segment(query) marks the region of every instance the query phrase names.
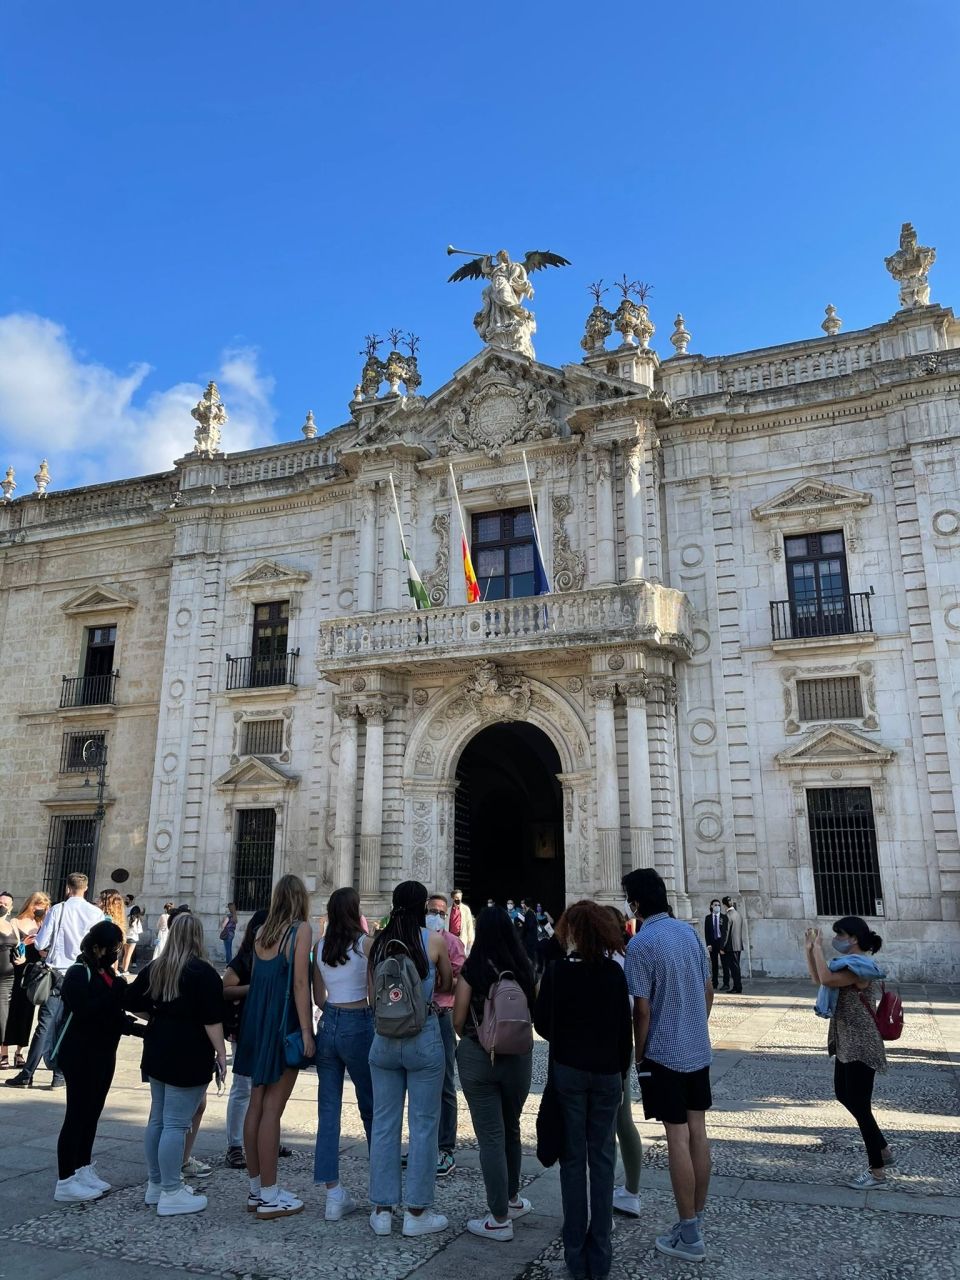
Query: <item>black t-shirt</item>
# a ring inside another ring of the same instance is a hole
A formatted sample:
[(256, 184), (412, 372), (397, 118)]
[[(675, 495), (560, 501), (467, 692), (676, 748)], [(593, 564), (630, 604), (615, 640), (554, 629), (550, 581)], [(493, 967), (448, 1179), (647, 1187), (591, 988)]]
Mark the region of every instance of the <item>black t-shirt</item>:
[[(243, 1011), (246, 1001), (246, 997), (239, 1000), (224, 1000), (224, 1029), (227, 1036), (234, 1037), (238, 1035)], [(242, 986), (249, 986), (252, 974), (253, 953), (252, 948), (249, 952), (239, 951), (231, 960), (227, 967), (234, 973), (238, 980), (238, 984)]]
[(589, 1072), (627, 1075), (632, 1047), (632, 1023), (628, 992), (623, 969), (613, 959), (605, 958), (595, 965), (580, 961), (575, 955), (553, 962), (543, 976), (536, 1005), (534, 1021), (537, 1032), (550, 1042), (551, 1055), (557, 1063)]
[(222, 1023), (223, 1013), (223, 981), (210, 964), (192, 957), (183, 968), (178, 997), (170, 1002), (155, 1003), (148, 992), (152, 962), (136, 978), (127, 1001), (127, 1007), (148, 1014), (150, 1021), (144, 1036), (144, 1051), (141, 1065), (144, 1076), (178, 1087), (192, 1087), (210, 1082), (215, 1068), (215, 1051), (205, 1030), (206, 1026)]

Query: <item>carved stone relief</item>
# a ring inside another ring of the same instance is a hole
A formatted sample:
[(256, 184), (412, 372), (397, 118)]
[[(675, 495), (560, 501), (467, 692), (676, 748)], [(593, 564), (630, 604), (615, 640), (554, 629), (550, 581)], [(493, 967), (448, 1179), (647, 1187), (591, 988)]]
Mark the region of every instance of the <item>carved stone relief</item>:
[(423, 576), (423, 581), (433, 606), (440, 606), (446, 603), (449, 587), (449, 538), (450, 516), (446, 513), (439, 512), (432, 517), (431, 528), (438, 538), (437, 552), (434, 568)]
[(563, 521), (573, 511), (574, 505), (573, 499), (568, 495), (554, 495), (552, 500), (553, 532), (554, 583), (556, 590), (560, 592), (582, 590), (586, 574), (586, 561), (583, 553), (574, 551)]

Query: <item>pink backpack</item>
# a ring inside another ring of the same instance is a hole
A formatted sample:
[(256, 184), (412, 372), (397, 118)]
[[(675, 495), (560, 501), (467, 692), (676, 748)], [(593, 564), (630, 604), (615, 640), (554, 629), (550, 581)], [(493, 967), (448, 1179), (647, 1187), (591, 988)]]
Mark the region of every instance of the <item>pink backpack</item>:
[(472, 1014), (480, 1046), (489, 1054), (492, 1062), (496, 1054), (507, 1055), (518, 1055), (531, 1052), (533, 1045), (533, 1027), (527, 997), (511, 971), (502, 971), (491, 986), (485, 1000), (482, 1021), (477, 1025), (476, 1015)]

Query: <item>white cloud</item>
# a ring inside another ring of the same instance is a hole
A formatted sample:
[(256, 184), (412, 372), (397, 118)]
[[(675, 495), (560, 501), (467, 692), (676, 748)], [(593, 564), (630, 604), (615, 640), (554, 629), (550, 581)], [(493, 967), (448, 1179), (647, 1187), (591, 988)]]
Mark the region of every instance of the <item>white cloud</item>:
[[(201, 382), (186, 382), (140, 396), (151, 366), (143, 362), (122, 373), (83, 357), (62, 325), (28, 312), (0, 316), (0, 473), (11, 463), (16, 469), (19, 495), (33, 491), (32, 477), (42, 457), (48, 458), (53, 488), (58, 489), (170, 469), (174, 460), (192, 449), (195, 423), (189, 414), (204, 390)], [(222, 444), (231, 453), (272, 441), (275, 415), (272, 405), (273, 378), (260, 372), (256, 350), (249, 347), (224, 350), (215, 377), (229, 415)]]

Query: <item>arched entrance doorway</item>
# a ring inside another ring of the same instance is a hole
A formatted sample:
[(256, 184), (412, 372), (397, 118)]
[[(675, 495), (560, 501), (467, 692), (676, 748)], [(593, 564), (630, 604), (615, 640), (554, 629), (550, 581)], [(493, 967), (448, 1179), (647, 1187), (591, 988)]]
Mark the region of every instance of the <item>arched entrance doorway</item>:
[(454, 879), (475, 910), (491, 898), (499, 903), (524, 897), (540, 903), (556, 918), (565, 904), (562, 786), (557, 777), (563, 766), (556, 748), (544, 732), (528, 722), (497, 723), (478, 732), (465, 746), (456, 769), (454, 852)]

